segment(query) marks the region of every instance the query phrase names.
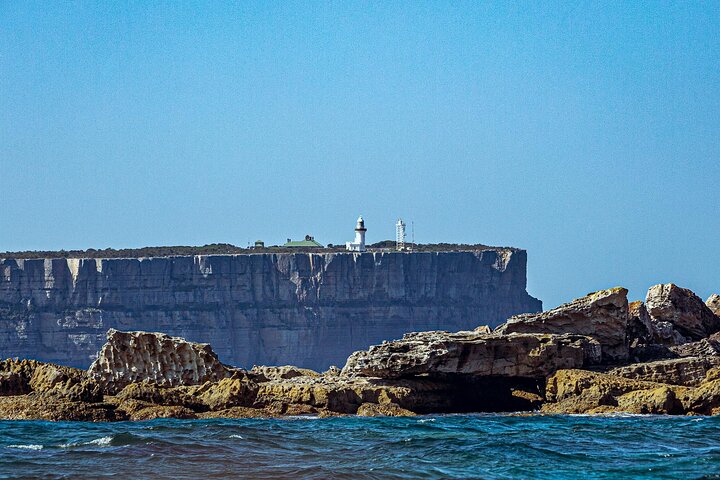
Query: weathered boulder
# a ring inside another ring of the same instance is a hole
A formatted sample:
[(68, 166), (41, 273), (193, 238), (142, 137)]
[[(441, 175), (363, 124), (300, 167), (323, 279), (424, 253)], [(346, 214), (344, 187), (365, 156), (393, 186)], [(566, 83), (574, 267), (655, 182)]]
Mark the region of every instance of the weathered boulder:
[(716, 316), (720, 316), (720, 295), (716, 294), (712, 294), (706, 301), (706, 305)]
[(406, 334), (402, 339), (371, 347), (369, 350), (356, 352), (349, 357), (343, 371), (343, 375), (357, 375), (382, 378), (396, 378), (426, 375), (433, 377), (452, 375), (517, 377), (537, 378), (545, 376), (559, 369), (568, 368), (577, 368), (599, 362), (600, 350), (597, 341), (584, 336), (568, 335), (512, 333), (506, 335), (495, 333), (489, 334), (470, 331), (453, 333), (434, 331)]
[(690, 290), (681, 288), (671, 283), (655, 285), (648, 290), (645, 303), (649, 314), (654, 323), (663, 322), (668, 322), (683, 336), (693, 340), (700, 340), (720, 330), (720, 320), (701, 299)]
[(504, 324), (497, 328), (495, 332), (503, 334), (510, 333), (539, 333), (584, 335), (594, 338), (600, 343), (602, 350), (602, 357), (604, 361), (613, 362), (622, 361), (628, 358), (628, 346), (626, 333), (628, 321), (628, 312), (627, 289), (618, 287), (593, 293), (548, 311), (536, 314), (525, 314), (512, 317)]
[(680, 358), (633, 364), (616, 368), (607, 373), (626, 378), (677, 385), (692, 386), (698, 385), (704, 381), (707, 373), (713, 368), (720, 366), (720, 357), (686, 357)]
[(100, 352), (98, 357), (88, 370), (89, 375), (101, 386), (111, 393), (119, 391), (128, 384), (138, 382), (150, 382), (162, 387), (167, 386), (196, 385), (208, 382), (216, 382), (231, 375), (233, 370), (221, 363), (209, 345), (189, 342), (179, 337), (173, 337), (160, 333), (138, 332), (126, 332), (110, 329), (107, 334), (107, 341)]

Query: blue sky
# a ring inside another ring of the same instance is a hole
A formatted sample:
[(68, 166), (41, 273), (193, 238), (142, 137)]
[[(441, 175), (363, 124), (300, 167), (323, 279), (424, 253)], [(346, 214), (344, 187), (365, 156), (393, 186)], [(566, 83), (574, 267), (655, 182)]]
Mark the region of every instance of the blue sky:
[(720, 145), (720, 2), (306, 2), (209, 3), (111, 2), (3, 2), (0, 8), (0, 250), (94, 248), (225, 242), (242, 245), (260, 238), (272, 244), (311, 233), (324, 244), (349, 241), (357, 214), (365, 215), (369, 242), (392, 238), (397, 217), (414, 222), (417, 242), (482, 242), (526, 248), (529, 256), (529, 291), (551, 307), (592, 290), (618, 285), (629, 287), (631, 298), (642, 298), (650, 285), (670, 281), (693, 289), (704, 298), (720, 289)]

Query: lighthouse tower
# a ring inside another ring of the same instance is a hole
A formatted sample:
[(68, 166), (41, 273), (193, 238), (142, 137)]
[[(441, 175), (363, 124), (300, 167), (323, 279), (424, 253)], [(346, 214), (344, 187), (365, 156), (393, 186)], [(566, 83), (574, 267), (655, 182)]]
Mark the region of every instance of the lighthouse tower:
[(366, 251), (365, 244), (365, 234), (367, 230), (364, 224), (364, 220), (362, 216), (359, 216), (357, 222), (355, 229), (355, 238), (353, 242), (346, 242), (346, 249), (349, 251), (353, 251), (362, 252)]

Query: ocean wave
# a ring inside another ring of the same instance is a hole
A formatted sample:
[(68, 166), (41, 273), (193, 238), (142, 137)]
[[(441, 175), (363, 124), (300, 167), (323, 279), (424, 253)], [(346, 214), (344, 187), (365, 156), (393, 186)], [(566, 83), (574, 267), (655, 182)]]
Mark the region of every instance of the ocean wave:
[(74, 448), (86, 446), (100, 446), (102, 447), (109, 446), (112, 444), (114, 437), (112, 436), (105, 436), (99, 438), (88, 441), (82, 442), (71, 443), (63, 444), (59, 445), (60, 448)]
[(244, 437), (238, 434), (232, 434), (228, 436), (230, 437), (228, 438), (232, 438), (243, 439)]
[(7, 445), (6, 448), (16, 449), (33, 450), (41, 450), (44, 448), (43, 445), (31, 444), (27, 445)]

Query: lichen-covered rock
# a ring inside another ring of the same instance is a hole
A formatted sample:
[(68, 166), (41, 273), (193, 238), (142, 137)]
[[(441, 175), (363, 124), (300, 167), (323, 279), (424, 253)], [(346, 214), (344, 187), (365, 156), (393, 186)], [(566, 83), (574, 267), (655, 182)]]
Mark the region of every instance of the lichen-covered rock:
[(0, 362), (0, 396), (8, 396), (23, 395), (28, 393), (32, 390), (29, 383), (33, 373), (39, 362), (32, 360), (26, 360), (8, 359)]
[(293, 366), (255, 366), (248, 372), (252, 375), (258, 376), (265, 381), (270, 380), (277, 380), (288, 379), (301, 376), (319, 377), (321, 373), (308, 369), (300, 368)]
[(692, 340), (700, 340), (720, 330), (720, 320), (701, 299), (690, 290), (681, 288), (672, 283), (655, 285), (648, 290), (645, 303), (649, 314), (653, 322), (668, 322), (682, 335)]
[(194, 389), (193, 395), (211, 410), (217, 410), (226, 409), (238, 406), (253, 406), (257, 397), (259, 388), (258, 384), (246, 375), (242, 374), (235, 374), (231, 378), (227, 378), (215, 383), (208, 383), (198, 388)]
[(0, 397), (0, 419), (7, 420), (34, 420), (57, 421), (86, 421), (99, 422), (123, 420), (127, 418), (120, 412), (116, 412), (116, 406), (109, 403), (72, 401), (59, 397), (38, 396), (31, 394), (27, 395)]
[(111, 393), (119, 391), (128, 384), (139, 382), (150, 382), (162, 387), (202, 384), (209, 381), (215, 382), (232, 375), (232, 370), (221, 363), (209, 345), (189, 342), (179, 337), (173, 337), (160, 333), (138, 332), (123, 332), (111, 329), (107, 334), (107, 341), (101, 350), (97, 359), (88, 370), (89, 375), (101, 386)]
[(415, 416), (416, 414), (410, 410), (404, 409), (397, 405), (392, 403), (381, 404), (367, 403), (363, 403), (358, 409), (356, 414), (359, 416), (371, 417), (386, 416), (391, 416), (395, 417), (400, 416)]
[(600, 396), (606, 395), (610, 397), (617, 397), (636, 390), (651, 390), (664, 385), (659, 383), (630, 379), (613, 375), (577, 369), (570, 370), (560, 370), (551, 375), (547, 380), (546, 387), (546, 399), (550, 402), (557, 402), (580, 395), (587, 389), (596, 389)]
[(667, 414), (678, 413), (682, 411), (682, 405), (676, 397), (675, 391), (666, 386), (661, 386), (653, 389), (633, 391), (620, 396), (616, 399), (617, 405), (617, 410), (623, 412), (639, 414)]
[(601, 345), (603, 359), (610, 362), (625, 361), (628, 356), (628, 346), (626, 333), (628, 322), (628, 312), (627, 289), (623, 288), (614, 288), (593, 293), (548, 311), (536, 314), (527, 314), (511, 317), (507, 322), (496, 329), (496, 333), (541, 333), (585, 335), (596, 339)]
[(674, 359), (662, 360), (644, 363), (639, 363), (616, 368), (607, 373), (627, 378), (675, 385), (694, 386), (698, 385), (705, 380), (707, 372), (713, 368), (720, 366), (720, 357), (686, 357)]
[(439, 377), (450, 375), (517, 377), (543, 377), (559, 369), (568, 368), (577, 368), (599, 362), (600, 350), (598, 343), (590, 338), (576, 335), (533, 334), (515, 333), (505, 335), (494, 333), (461, 332), (453, 333), (435, 331), (406, 334), (402, 339), (373, 346), (369, 350), (356, 352), (350, 356), (343, 370), (343, 375), (358, 375), (382, 378), (397, 378), (424, 375)]

